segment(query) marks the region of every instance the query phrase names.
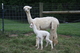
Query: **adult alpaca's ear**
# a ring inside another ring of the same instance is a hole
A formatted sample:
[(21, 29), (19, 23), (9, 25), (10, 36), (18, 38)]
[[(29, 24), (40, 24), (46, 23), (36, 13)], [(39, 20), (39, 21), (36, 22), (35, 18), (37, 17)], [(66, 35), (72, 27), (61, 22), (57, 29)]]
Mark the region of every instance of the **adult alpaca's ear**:
[(30, 9), (33, 7), (29, 6), (29, 10)]

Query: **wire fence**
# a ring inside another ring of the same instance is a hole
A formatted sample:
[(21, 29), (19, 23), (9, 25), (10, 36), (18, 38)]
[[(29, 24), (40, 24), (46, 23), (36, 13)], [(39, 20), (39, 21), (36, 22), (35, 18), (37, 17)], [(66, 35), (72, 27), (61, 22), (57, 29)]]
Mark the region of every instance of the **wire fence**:
[[(14, 26), (19, 27), (16, 25), (21, 25), (18, 23), (24, 23), (22, 24), (27, 23), (27, 18), (26, 14), (23, 9), (24, 6), (14, 5), (4, 5), (4, 28), (5, 30), (10, 27), (16, 27)], [(80, 5), (78, 2), (77, 4), (75, 3), (71, 4), (73, 3), (63, 3), (65, 4), (61, 3), (56, 3), (58, 4), (52, 3), (43, 3), (43, 11), (61, 11), (70, 10), (74, 10), (74, 11), (76, 10), (80, 10)], [(60, 22), (80, 22), (80, 14), (43, 14), (43, 16), (53, 16), (59, 19)], [(38, 3), (34, 4), (30, 4), (28, 5), (32, 7), (31, 12), (31, 14), (33, 18), (38, 17), (40, 16), (39, 11), (40, 13), (40, 4)], [(3, 9), (2, 11), (2, 6), (0, 6), (0, 28), (2, 31), (2, 18), (3, 14), (2, 16), (3, 11), (2, 13)], [(22, 27), (21, 26), (21, 28), (22, 28)]]
[[(0, 15), (1, 13), (0, 17), (0, 21), (1, 25), (0, 28), (3, 32), (3, 29), (7, 30), (5, 29), (8, 28), (16, 26), (19, 27), (16, 25), (22, 25), (18, 23), (24, 23), (22, 24), (29, 22), (27, 20), (27, 16), (24, 10), (23, 9), (24, 6), (12, 5), (4, 5), (4, 9), (1, 8), (3, 6), (0, 7), (1, 9), (0, 10)], [(39, 8), (38, 4), (33, 4), (35, 5), (30, 4), (31, 8), (32, 7), (31, 11), (30, 11), (33, 18), (35, 17), (39, 17)], [(3, 24), (2, 20), (3, 21), (2, 19), (4, 15), (4, 22)], [(3, 13), (5, 14), (3, 15), (2, 16)], [(3, 11), (4, 11), (5, 12), (3, 12)], [(34, 13), (35, 12), (37, 13)], [(3, 25), (4, 25), (4, 26), (3, 27)], [(21, 28), (22, 28), (22, 27), (21, 26)]]
[[(23, 21), (27, 20), (27, 18), (26, 14), (23, 9), (24, 6), (20, 6), (14, 5), (15, 6), (9, 5), (5, 5), (4, 8), (5, 8), (4, 11), (5, 15), (4, 13), (4, 18), (7, 19), (15, 20), (25, 22)], [(39, 17), (38, 12), (39, 12), (38, 8), (40, 7), (34, 6), (36, 7), (31, 6), (33, 7), (31, 10), (32, 17), (36, 17), (38, 16)], [(33, 12), (37, 11), (36, 12), (36, 13)], [(35, 10), (36, 9), (38, 10)], [(37, 16), (36, 16), (36, 15), (37, 15)]]

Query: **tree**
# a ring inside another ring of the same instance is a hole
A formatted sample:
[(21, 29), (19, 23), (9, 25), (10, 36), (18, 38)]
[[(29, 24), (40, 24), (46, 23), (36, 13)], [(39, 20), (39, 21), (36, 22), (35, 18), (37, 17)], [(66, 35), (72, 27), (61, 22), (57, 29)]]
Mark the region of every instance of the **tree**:
[(76, 2), (80, 3), (80, 0), (46, 0), (48, 1), (44, 0), (0, 0), (0, 3), (3, 3), (7, 5), (21, 5), (30, 4), (42, 2), (45, 3), (78, 3)]

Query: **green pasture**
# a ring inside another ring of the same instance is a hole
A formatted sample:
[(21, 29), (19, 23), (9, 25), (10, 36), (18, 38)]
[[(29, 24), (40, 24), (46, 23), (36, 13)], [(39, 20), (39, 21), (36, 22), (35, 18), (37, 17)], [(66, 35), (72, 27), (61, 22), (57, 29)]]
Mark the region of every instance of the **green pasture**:
[[(18, 31), (23, 33), (32, 31), (31, 27), (30, 29), (28, 22), (27, 24), (27, 20), (26, 23), (22, 23), (17, 21), (9, 20), (5, 19), (4, 22), (4, 30), (7, 31), (15, 31), (13, 32), (17, 31), (18, 33)], [(73, 35), (76, 36), (80, 36), (80, 23), (61, 23), (58, 28), (58, 34), (68, 35), (73, 36)], [(0, 27), (1, 29), (1, 25)], [(0, 18), (0, 20), (1, 20), (1, 19)]]
[[(4, 30), (7, 31), (12, 31), (15, 32), (15, 31), (19, 32), (17, 31), (24, 32), (32, 31), (33, 30), (29, 28), (29, 25), (26, 20), (26, 23), (21, 23), (23, 22), (13, 20), (9, 20), (5, 19), (4, 22)], [(0, 27), (1, 29), (1, 25)]]
[[(32, 29), (29, 28), (29, 24), (26, 22), (27, 23), (22, 23), (17, 21), (9, 20), (5, 19), (4, 22), (5, 20), (4, 24), (5, 22), (4, 26), (5, 30), (4, 33), (1, 33), (1, 30), (0, 33), (0, 53), (80, 53), (80, 23), (61, 23), (58, 28), (58, 32), (57, 30), (58, 34), (58, 39), (59, 43), (55, 46), (53, 50), (51, 50), (50, 45), (46, 48), (45, 47), (45, 40), (44, 43), (44, 49), (42, 50), (38, 49), (37, 51), (35, 45), (35, 38), (36, 40), (35, 35), (33, 32), (31, 35)], [(19, 36), (16, 36), (10, 37), (11, 34), (15, 34)], [(28, 36), (27, 36), (23, 34), (28, 34)], [(1, 20), (0, 18), (0, 22), (1, 24)], [(0, 29), (2, 28), (0, 25)]]
[(58, 28), (58, 34), (61, 34), (73, 36), (80, 36), (80, 23), (64, 23), (60, 24), (60, 26)]

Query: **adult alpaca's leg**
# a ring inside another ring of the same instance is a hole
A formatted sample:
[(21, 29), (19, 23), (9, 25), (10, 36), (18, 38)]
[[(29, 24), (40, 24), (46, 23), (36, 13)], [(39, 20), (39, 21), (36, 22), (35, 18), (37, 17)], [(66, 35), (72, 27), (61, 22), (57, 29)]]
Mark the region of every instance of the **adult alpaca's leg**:
[(57, 26), (58, 28), (57, 23), (53, 23), (52, 21), (51, 25), (50, 34), (50, 39), (53, 41), (54, 45), (54, 46), (58, 43), (57, 36)]
[(37, 48), (38, 44), (38, 38), (36, 36), (36, 45), (35, 45)]
[(50, 32), (50, 39), (53, 41), (54, 45), (55, 46), (58, 42), (57, 38), (57, 34), (55, 29), (52, 29)]
[(54, 32), (53, 38), (54, 46), (59, 43), (58, 42), (57, 32), (52, 31)]

